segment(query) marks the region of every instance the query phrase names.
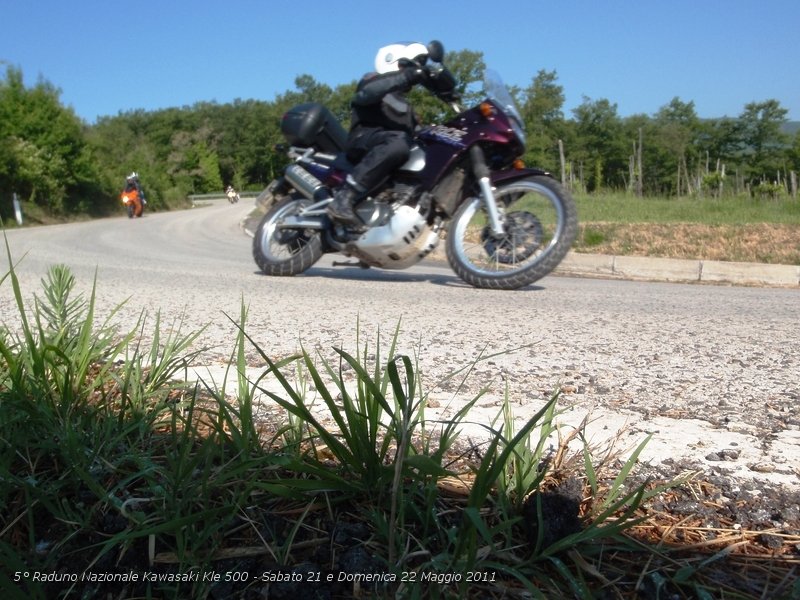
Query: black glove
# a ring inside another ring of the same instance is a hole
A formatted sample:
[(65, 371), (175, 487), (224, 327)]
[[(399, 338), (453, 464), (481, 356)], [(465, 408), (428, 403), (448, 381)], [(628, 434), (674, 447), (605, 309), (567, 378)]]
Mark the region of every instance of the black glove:
[(409, 66), (404, 69), (403, 72), (409, 85), (421, 84), (428, 80), (428, 73), (423, 67), (417, 66)]
[(441, 65), (436, 68), (431, 68), (428, 79), (425, 86), (438, 97), (446, 102), (459, 101), (460, 95), (456, 90), (456, 80), (453, 74), (448, 69)]

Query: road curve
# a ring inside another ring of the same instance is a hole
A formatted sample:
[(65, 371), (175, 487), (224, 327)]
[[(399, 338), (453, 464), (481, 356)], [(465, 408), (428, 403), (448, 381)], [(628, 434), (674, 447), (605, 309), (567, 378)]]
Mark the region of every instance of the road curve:
[[(800, 445), (796, 407), (800, 399), (800, 290), (617, 281), (550, 276), (527, 288), (511, 292), (473, 289), (456, 278), (445, 264), (432, 262), (401, 272), (334, 267), (329, 255), (306, 274), (292, 278), (272, 278), (259, 274), (240, 224), (252, 205), (220, 203), (194, 209), (160, 214), (147, 213), (140, 219), (117, 218), (8, 231), (6, 235), (25, 297), (41, 292), (39, 282), (52, 263), (70, 266), (83, 290), (89, 290), (96, 272), (99, 313), (128, 300), (119, 317), (133, 322), (143, 308), (151, 316), (160, 311), (163, 324), (182, 323), (184, 332), (207, 326), (200, 343), (210, 348), (200, 356), (207, 366), (221, 365), (232, 349), (237, 329), (226, 315), (237, 318), (243, 302), (249, 309), (246, 331), (269, 355), (284, 356), (302, 347), (328, 355), (334, 345), (355, 353), (358, 327), (362, 345), (390, 339), (399, 322), (399, 351), (417, 355), (434, 404), (442, 415), (485, 385), (492, 386), (473, 411), (474, 422), (486, 424), (497, 412), (506, 384), (516, 417), (531, 416), (554, 389), (562, 389), (563, 422), (574, 424), (591, 412), (599, 439), (627, 424), (633, 441), (653, 432), (648, 458), (657, 461), (678, 456), (702, 462), (707, 468), (795, 485)], [(433, 387), (442, 377), (486, 355), (496, 355), (476, 364), (467, 386), (458, 391), (452, 382)], [(19, 320), (8, 279), (0, 287), (0, 318), (11, 327)], [(741, 457), (731, 464), (716, 463), (713, 454), (735, 445)]]

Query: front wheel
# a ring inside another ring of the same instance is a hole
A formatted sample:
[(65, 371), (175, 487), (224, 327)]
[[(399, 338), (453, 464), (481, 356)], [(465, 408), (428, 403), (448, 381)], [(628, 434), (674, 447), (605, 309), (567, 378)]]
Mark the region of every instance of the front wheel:
[(319, 231), (308, 229), (283, 229), (279, 226), (287, 216), (299, 214), (303, 208), (312, 203), (307, 199), (289, 197), (272, 206), (263, 217), (254, 235), (252, 250), (255, 262), (265, 274), (275, 276), (291, 276), (304, 272), (319, 260), (323, 253), (321, 237)]
[(492, 232), (482, 199), (477, 197), (466, 200), (455, 213), (448, 229), (446, 244), (446, 253), (450, 266), (461, 279), (475, 287), (499, 289), (516, 289), (531, 284), (551, 272), (563, 259), (577, 236), (577, 212), (573, 198), (558, 182), (546, 176), (534, 176), (503, 185), (494, 190), (504, 234), (498, 238)]

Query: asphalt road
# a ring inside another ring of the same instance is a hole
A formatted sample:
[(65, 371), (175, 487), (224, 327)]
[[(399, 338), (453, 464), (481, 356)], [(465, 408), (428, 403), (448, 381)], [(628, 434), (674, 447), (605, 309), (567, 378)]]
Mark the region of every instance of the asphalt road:
[[(199, 342), (210, 348), (201, 355), (203, 365), (220, 365), (233, 348), (237, 328), (226, 315), (237, 319), (243, 302), (249, 309), (245, 330), (268, 355), (283, 356), (302, 347), (328, 355), (334, 345), (354, 353), (390, 339), (399, 323), (398, 349), (415, 356), (429, 385), (483, 356), (496, 355), (476, 363), (467, 385), (459, 390), (452, 381), (436, 387), (431, 396), (439, 406), (491, 386), (476, 408), (476, 415), (496, 413), (506, 386), (517, 416), (531, 415), (554, 389), (561, 388), (566, 420), (578, 421), (590, 411), (607, 432), (626, 422), (637, 432), (673, 440), (652, 448), (662, 459), (677, 451), (702, 459), (721, 444), (748, 448), (736, 465), (710, 465), (752, 470), (778, 481), (797, 481), (795, 454), (800, 448), (799, 419), (795, 415), (800, 396), (800, 290), (625, 281), (548, 276), (534, 286), (511, 292), (473, 289), (456, 278), (445, 263), (427, 263), (399, 272), (333, 267), (330, 255), (303, 276), (273, 279), (259, 273), (240, 223), (252, 207), (250, 203), (220, 204), (164, 214), (147, 213), (139, 220), (120, 218), (8, 231), (7, 238), (25, 297), (41, 293), (39, 281), (54, 262), (69, 265), (83, 291), (89, 291), (96, 273), (98, 311), (101, 315), (127, 299), (118, 319), (132, 326), (141, 310), (187, 332), (208, 325)], [(11, 326), (19, 320), (8, 279), (0, 285), (0, 319)]]

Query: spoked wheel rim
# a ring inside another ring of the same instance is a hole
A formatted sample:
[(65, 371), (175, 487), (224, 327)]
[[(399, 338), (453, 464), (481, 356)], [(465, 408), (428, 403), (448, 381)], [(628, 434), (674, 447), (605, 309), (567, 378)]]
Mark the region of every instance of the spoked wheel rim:
[(262, 253), (266, 259), (276, 262), (288, 260), (302, 251), (312, 240), (317, 233), (299, 229), (283, 229), (278, 226), (286, 217), (298, 214), (309, 202), (298, 201), (286, 205), (275, 213), (270, 220), (264, 223), (260, 230), (259, 244)]
[(544, 261), (565, 235), (567, 217), (562, 201), (554, 190), (535, 181), (524, 180), (496, 189), (495, 195), (504, 231), (502, 236), (494, 236), (481, 199), (476, 197), (468, 201), (454, 227), (448, 234), (454, 236), (451, 247), (459, 262), (471, 272), (484, 277), (504, 277), (519, 271), (527, 270)]
[(486, 253), (489, 257), (495, 257), (498, 262), (504, 264), (512, 264), (524, 260), (533, 255), (541, 245), (544, 239), (544, 228), (536, 215), (525, 211), (517, 211), (506, 214), (503, 220), (503, 227), (506, 232), (504, 236), (498, 238), (493, 235), (489, 226), (485, 226), (481, 233), (481, 237)]

